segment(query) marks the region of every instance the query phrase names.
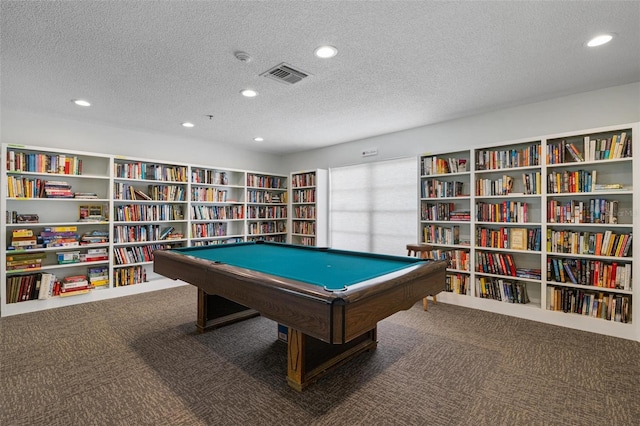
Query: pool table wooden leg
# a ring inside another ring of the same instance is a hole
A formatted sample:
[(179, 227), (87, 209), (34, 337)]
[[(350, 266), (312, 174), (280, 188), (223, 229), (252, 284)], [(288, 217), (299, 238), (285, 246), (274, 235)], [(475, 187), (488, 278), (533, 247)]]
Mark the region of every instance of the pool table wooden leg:
[(377, 345), (377, 327), (366, 332), (346, 344), (331, 344), (321, 341), (292, 328), (288, 332), (288, 384), (296, 390), (301, 391), (320, 378), (329, 371), (348, 361), (363, 352), (374, 350)]

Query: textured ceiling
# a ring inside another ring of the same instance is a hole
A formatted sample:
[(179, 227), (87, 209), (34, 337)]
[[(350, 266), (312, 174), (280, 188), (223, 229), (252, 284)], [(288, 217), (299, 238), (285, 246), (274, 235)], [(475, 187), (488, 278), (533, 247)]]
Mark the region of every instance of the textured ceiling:
[[(316, 148), (564, 95), (640, 81), (640, 2), (567, 2), (271, 1), (2, 1), (0, 83), (2, 108), (20, 109), (160, 133), (186, 136), (273, 153), (286, 153)], [(259, 76), (264, 71), (284, 61), (313, 75), (290, 86)], [(601, 32), (614, 32), (618, 36), (607, 45), (594, 49), (585, 48), (584, 41)], [(321, 44), (332, 44), (340, 50), (336, 57), (326, 60), (316, 58), (312, 51)], [(89, 99), (94, 106), (82, 109), (69, 102), (73, 98)], [(254, 88), (260, 95), (250, 100), (239, 95), (242, 88)], [(235, 51), (246, 51), (253, 59), (243, 64), (233, 56)], [(188, 130), (179, 125), (186, 120), (197, 126)], [(257, 135), (266, 138), (260, 145), (252, 140)]]

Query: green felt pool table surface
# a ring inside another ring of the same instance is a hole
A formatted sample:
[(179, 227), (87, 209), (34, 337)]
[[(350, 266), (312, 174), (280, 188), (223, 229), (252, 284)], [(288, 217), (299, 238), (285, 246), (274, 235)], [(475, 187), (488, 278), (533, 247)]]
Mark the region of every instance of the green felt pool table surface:
[(352, 285), (415, 265), (423, 261), (414, 258), (310, 247), (273, 243), (248, 242), (214, 246), (181, 248), (173, 251), (205, 260), (227, 264), (323, 287), (331, 291), (341, 290)]

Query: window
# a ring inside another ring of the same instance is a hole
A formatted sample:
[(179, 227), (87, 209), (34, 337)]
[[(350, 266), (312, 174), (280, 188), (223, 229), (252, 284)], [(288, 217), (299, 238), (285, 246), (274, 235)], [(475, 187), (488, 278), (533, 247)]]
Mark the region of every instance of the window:
[(417, 159), (413, 157), (400, 159), (335, 168), (330, 169), (330, 242), (332, 248), (388, 254), (406, 255), (406, 244), (418, 242), (416, 222), (418, 201), (417, 182)]

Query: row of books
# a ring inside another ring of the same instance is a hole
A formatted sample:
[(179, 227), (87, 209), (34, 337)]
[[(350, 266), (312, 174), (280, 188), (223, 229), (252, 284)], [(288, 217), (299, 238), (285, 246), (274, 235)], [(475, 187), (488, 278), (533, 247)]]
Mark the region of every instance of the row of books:
[(497, 248), (517, 250), (540, 251), (541, 247), (541, 232), (540, 228), (518, 228), (502, 227), (495, 229), (481, 227), (476, 230), (476, 247), (482, 247)]
[(316, 234), (316, 223), (312, 221), (292, 221), (292, 233), (299, 234), (310, 235), (312, 236)]
[(573, 200), (565, 202), (554, 200), (548, 200), (547, 205), (547, 221), (551, 223), (583, 223), (606, 224), (618, 224), (618, 208), (619, 204), (618, 200), (608, 200), (600, 198), (581, 201)]
[(288, 196), (286, 192), (277, 192), (261, 190), (247, 190), (247, 202), (254, 203), (276, 203), (287, 204)]
[(124, 267), (118, 268), (114, 270), (113, 275), (114, 287), (118, 287), (132, 285), (147, 282), (146, 268), (142, 266), (138, 265), (136, 266)]
[(470, 284), (469, 286), (470, 277), (469, 275), (461, 274), (452, 274), (448, 273), (445, 278), (445, 291), (457, 294), (468, 295), (470, 294)]
[(623, 233), (617, 234), (610, 230), (602, 232), (559, 230), (547, 229), (547, 251), (551, 253), (576, 254), (583, 254), (600, 256), (631, 257), (632, 233)]
[[(239, 243), (244, 241), (242, 237), (231, 237), (226, 239), (206, 240), (194, 241), (192, 242), (192, 246), (204, 246), (224, 244)], [(306, 245), (314, 245), (312, 244), (303, 244)]]
[(450, 197), (469, 196), (468, 192), (464, 192), (464, 183), (457, 181), (446, 181), (435, 179), (426, 179), (421, 181), (421, 198), (435, 198)]
[(437, 203), (428, 203), (423, 201), (421, 204), (421, 220), (429, 220), (433, 221), (437, 220), (442, 221), (470, 221), (470, 210), (456, 210), (456, 207), (454, 203), (439, 202)]
[(575, 288), (554, 286), (547, 286), (547, 309), (554, 311), (562, 311), (566, 313), (572, 313), (616, 322), (627, 323), (632, 321), (631, 302), (631, 296), (611, 293), (606, 293)]
[(467, 160), (462, 158), (448, 157), (450, 158), (442, 158), (435, 156), (430, 156), (421, 158), (421, 176), (455, 173), (463, 173), (467, 171)]
[(541, 144), (537, 143), (518, 149), (490, 150), (476, 150), (476, 170), (495, 170), (518, 167), (536, 166), (540, 165), (541, 149)]
[(191, 195), (192, 201), (213, 202), (225, 202), (229, 201), (227, 197), (229, 195), (227, 190), (214, 187), (191, 187)]
[(114, 198), (118, 200), (146, 200), (148, 201), (152, 199), (148, 194), (132, 185), (128, 183), (118, 182), (114, 182)]
[(227, 172), (223, 171), (206, 169), (198, 169), (192, 168), (191, 175), (191, 182), (194, 183), (210, 184), (215, 185), (228, 185), (229, 182)]
[(316, 172), (308, 172), (306, 173), (295, 174), (291, 176), (291, 184), (293, 188), (307, 187), (316, 185)]
[(147, 225), (118, 225), (114, 227), (114, 243), (120, 243), (137, 242), (154, 241), (166, 239), (174, 231), (174, 227), (162, 227), (161, 225), (153, 224)]
[(596, 186), (597, 170), (593, 170), (589, 171), (585, 170), (570, 171), (566, 170), (562, 172), (552, 172), (547, 175), (547, 192), (551, 194), (558, 193), (582, 193), (595, 191)]
[(530, 302), (527, 291), (526, 283), (518, 281), (507, 280), (499, 278), (483, 277), (478, 277), (475, 279), (476, 291), (476, 295), (481, 298), (486, 298), (511, 303), (525, 304)]
[(316, 193), (315, 189), (296, 189), (292, 191), (292, 201), (295, 203), (311, 203), (315, 202)]
[(246, 185), (250, 187), (268, 188), (281, 189), (286, 189), (286, 185), (287, 179), (275, 176), (269, 176), (253, 174), (248, 173)]
[(199, 223), (197, 224), (191, 224), (191, 232), (192, 238), (218, 237), (227, 235), (227, 223)]
[(149, 205), (134, 204), (130, 205), (115, 206), (114, 210), (116, 221), (156, 221), (179, 220), (184, 220), (184, 214), (181, 205)]
[(470, 255), (469, 251), (465, 250), (456, 249), (452, 250), (444, 250), (435, 248), (428, 252), (427, 259), (440, 260), (446, 260), (448, 264), (448, 268), (463, 271), (470, 271)]
[(16, 303), (30, 300), (43, 299), (49, 298), (53, 295), (57, 280), (53, 274), (33, 273), (29, 274), (8, 276), (6, 283), (6, 303)]
[(108, 268), (104, 267), (99, 269), (90, 268), (89, 271), (90, 276), (82, 275), (76, 275), (64, 277), (60, 279), (53, 274), (49, 273), (35, 273), (7, 276), (6, 289), (7, 303), (15, 303), (33, 300), (42, 300), (57, 296), (63, 297), (89, 293), (93, 288), (108, 286)]
[(623, 158), (627, 158), (632, 156), (632, 137), (625, 132), (621, 132), (620, 134), (615, 134), (608, 138), (597, 138), (591, 139), (590, 135), (584, 137), (584, 154), (585, 161), (596, 161)]
[(118, 178), (131, 179), (153, 180), (177, 182), (187, 182), (187, 166), (171, 166), (153, 163), (135, 162), (129, 162), (125, 163), (117, 162), (114, 165), (114, 176)]
[(191, 208), (191, 220), (238, 220), (244, 218), (244, 205), (220, 206), (214, 206), (192, 205)]
[(476, 179), (476, 196), (485, 196), (506, 195), (510, 194), (513, 190), (513, 185), (514, 181), (511, 176), (504, 175), (497, 179)]
[(286, 221), (269, 221), (267, 222), (253, 222), (248, 224), (247, 227), (248, 234), (253, 235), (267, 234), (276, 233), (287, 233)]
[(624, 264), (597, 260), (585, 259), (561, 258), (551, 257), (547, 259), (547, 281), (552, 280), (559, 283), (570, 283), (590, 286), (631, 290), (632, 282), (632, 266), (630, 263)]
[(74, 175), (82, 175), (82, 160), (75, 156), (70, 156), (62, 154), (31, 153), (11, 150), (7, 150), (6, 166), (8, 171), (13, 172), (21, 172), (44, 173)]
[(163, 244), (148, 244), (148, 245), (125, 247), (116, 247), (113, 249), (116, 265), (124, 265), (136, 263), (149, 262), (153, 262), (153, 252), (156, 250), (160, 250), (170, 248), (170, 246)]
[(482, 202), (476, 203), (476, 221), (492, 222), (515, 223), (524, 223), (528, 222), (528, 205), (526, 202), (518, 201), (504, 201), (500, 203), (488, 203)]
[(71, 190), (71, 186), (68, 182), (62, 181), (53, 181), (36, 178), (32, 178), (21, 176), (10, 176), (7, 177), (7, 193), (9, 198), (73, 198), (74, 194)]
[(440, 244), (453, 245), (460, 244), (460, 231), (459, 226), (455, 225), (451, 226), (427, 225), (423, 227), (423, 242), (429, 244)]
[(299, 206), (294, 206), (293, 211), (294, 216), (292, 217), (295, 219), (316, 219), (316, 205), (297, 205)]
[(247, 206), (247, 218), (252, 219), (280, 219), (287, 218), (287, 206)]
[(569, 162), (597, 161), (631, 157), (631, 137), (627, 137), (626, 131), (619, 134), (615, 134), (610, 137), (591, 138), (591, 136), (584, 136), (581, 151), (578, 147), (574, 142), (563, 140), (547, 144), (547, 164), (561, 164)]

